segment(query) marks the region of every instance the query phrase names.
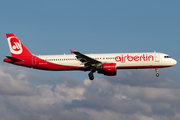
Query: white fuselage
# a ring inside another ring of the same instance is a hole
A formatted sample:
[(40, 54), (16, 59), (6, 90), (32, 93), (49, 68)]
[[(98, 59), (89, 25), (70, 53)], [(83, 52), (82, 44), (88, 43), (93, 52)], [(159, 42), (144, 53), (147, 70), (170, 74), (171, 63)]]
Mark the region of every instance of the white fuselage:
[[(126, 69), (127, 68), (148, 68), (165, 67), (169, 67), (174, 65), (177, 63), (176, 60), (175, 60), (171, 58), (166, 54), (162, 53), (150, 52), (152, 53), (122, 53), (104, 54), (84, 54), (103, 63), (116, 63), (116, 67), (120, 69), (122, 68)], [(84, 65), (83, 63), (78, 60), (75, 56), (76, 55), (41, 55), (37, 57), (45, 61), (59, 65), (70, 66), (74, 66), (83, 67)], [(40, 62), (39, 64), (41, 64)]]

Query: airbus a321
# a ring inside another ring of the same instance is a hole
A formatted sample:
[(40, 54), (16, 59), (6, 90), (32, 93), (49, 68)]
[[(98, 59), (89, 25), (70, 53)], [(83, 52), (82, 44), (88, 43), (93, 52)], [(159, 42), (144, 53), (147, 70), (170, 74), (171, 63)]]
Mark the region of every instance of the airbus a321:
[(88, 75), (90, 80), (94, 80), (94, 76), (93, 73), (97, 71), (98, 73), (103, 74), (109, 76), (115, 76), (117, 73), (117, 69), (147, 69), (151, 68), (155, 69), (157, 78), (159, 76), (158, 69), (158, 68), (162, 68), (169, 67), (176, 65), (177, 61), (173, 59), (168, 55), (163, 53), (152, 52), (144, 53), (121, 53), (99, 54), (83, 54), (77, 51), (74, 51), (70, 49), (71, 53), (72, 54), (66, 55), (35, 55), (29, 52), (29, 51), (20, 41), (14, 34), (10, 33), (9, 33), (7, 34), (6, 35), (10, 50), (12, 56), (5, 56), (8, 58), (4, 59), (4, 63), (5, 62), (21, 66), (38, 69), (42, 70), (59, 71), (66, 71), (75, 70), (86, 71), (90, 71)]

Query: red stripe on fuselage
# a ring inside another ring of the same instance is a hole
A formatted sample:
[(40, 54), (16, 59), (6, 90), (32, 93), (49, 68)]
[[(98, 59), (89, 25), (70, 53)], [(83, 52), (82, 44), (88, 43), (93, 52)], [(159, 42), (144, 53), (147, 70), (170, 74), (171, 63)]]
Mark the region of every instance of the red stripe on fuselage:
[[(12, 61), (12, 60), (8, 58), (4, 59), (4, 62), (8, 62), (9, 63), (18, 65), (31, 68), (39, 69), (43, 70), (58, 71), (73, 70), (82, 70), (87, 71), (90, 69), (84, 69), (83, 67), (75, 66), (70, 66), (57, 64), (46, 61), (43, 60), (35, 56), (27, 56), (23, 57), (19, 57), (16, 59), (20, 59), (24, 61), (16, 62), (18, 61)], [(157, 68), (172, 67), (170, 66), (119, 66), (121, 67), (117, 67), (117, 69), (138, 69), (153, 68)]]
[(171, 67), (173, 66), (124, 66), (120, 67), (117, 67), (117, 69), (140, 69), (153, 68), (160, 68)]
[(84, 70), (83, 67), (73, 66), (69, 66), (61, 65), (53, 63), (47, 62), (49, 61), (44, 61), (41, 59), (35, 56), (27, 56), (23, 57), (18, 57), (18, 59), (22, 59), (24, 61), (17, 62), (13, 61), (8, 58), (4, 59), (4, 62), (8, 62), (9, 63), (18, 65), (22, 66), (27, 67), (38, 69), (45, 70), (56, 71), (71, 70)]

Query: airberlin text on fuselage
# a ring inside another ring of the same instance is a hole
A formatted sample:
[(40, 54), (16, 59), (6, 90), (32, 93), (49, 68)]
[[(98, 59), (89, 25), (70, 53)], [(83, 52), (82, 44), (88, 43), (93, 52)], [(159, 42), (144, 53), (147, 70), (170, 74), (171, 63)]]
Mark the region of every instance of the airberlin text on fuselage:
[(115, 59), (117, 62), (121, 62), (126, 61), (126, 59), (131, 62), (132, 61), (154, 61), (154, 59), (153, 55), (144, 54), (139, 56), (137, 55), (133, 56), (129, 55), (128, 54), (124, 56), (123, 54), (120, 56), (116, 56)]

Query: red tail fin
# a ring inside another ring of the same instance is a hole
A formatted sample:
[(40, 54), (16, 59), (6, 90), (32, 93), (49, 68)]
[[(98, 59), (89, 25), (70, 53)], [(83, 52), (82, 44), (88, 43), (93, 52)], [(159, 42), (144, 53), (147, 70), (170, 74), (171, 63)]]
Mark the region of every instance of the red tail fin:
[(7, 35), (6, 33), (8, 43), (9, 45), (10, 51), (12, 55), (12, 57), (28, 56), (32, 56), (32, 55), (28, 50), (20, 41), (14, 34), (10, 33), (8, 33)]

